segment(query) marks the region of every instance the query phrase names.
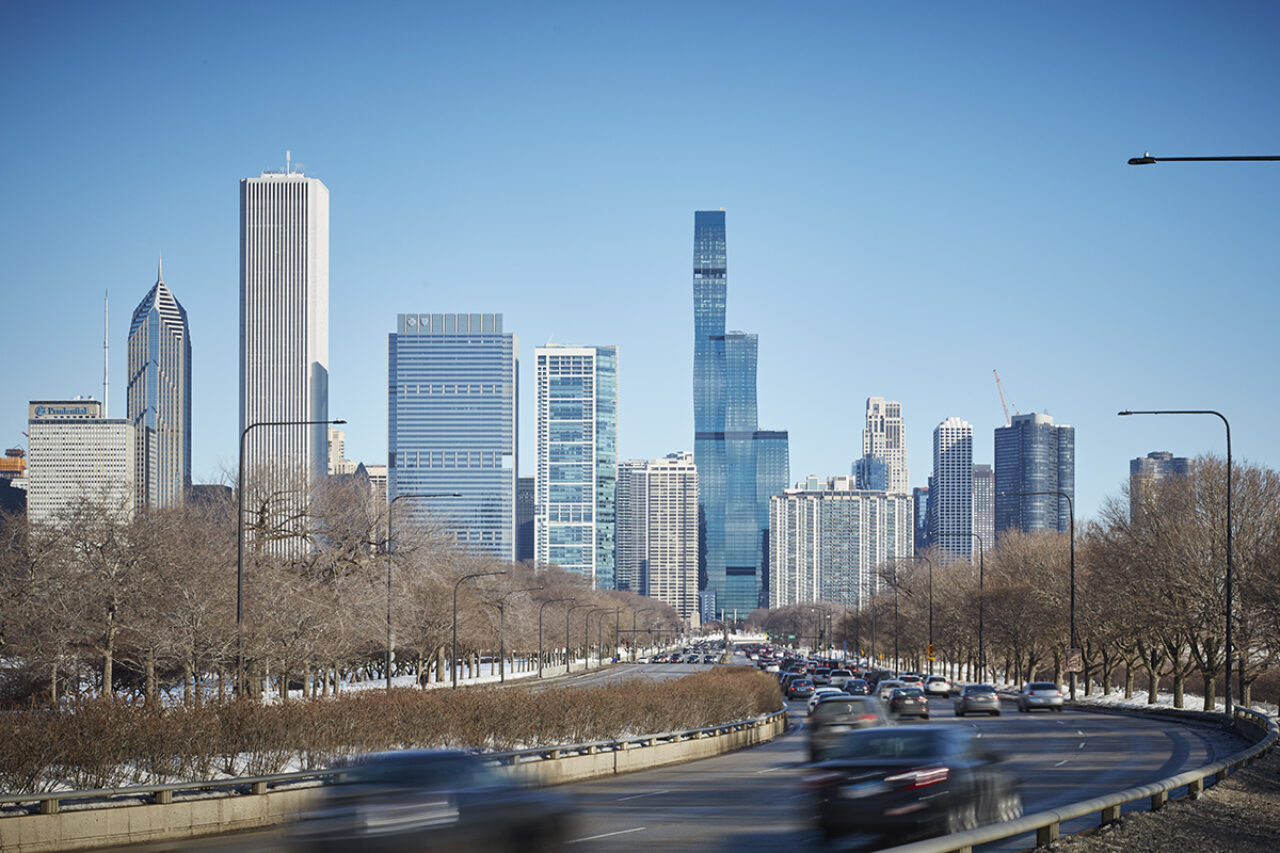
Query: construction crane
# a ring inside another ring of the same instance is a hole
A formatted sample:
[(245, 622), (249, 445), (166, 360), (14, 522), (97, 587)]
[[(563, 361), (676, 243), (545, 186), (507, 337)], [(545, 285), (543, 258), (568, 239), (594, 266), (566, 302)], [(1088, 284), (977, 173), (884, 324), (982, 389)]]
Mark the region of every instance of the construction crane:
[[(1002, 384), (997, 370), (993, 369), (993, 373), (1001, 401), (1006, 421), (1006, 427), (1010, 426), (1011, 422), (1009, 414), (1009, 408), (1002, 388)], [(1016, 413), (1016, 405), (1015, 410)]]

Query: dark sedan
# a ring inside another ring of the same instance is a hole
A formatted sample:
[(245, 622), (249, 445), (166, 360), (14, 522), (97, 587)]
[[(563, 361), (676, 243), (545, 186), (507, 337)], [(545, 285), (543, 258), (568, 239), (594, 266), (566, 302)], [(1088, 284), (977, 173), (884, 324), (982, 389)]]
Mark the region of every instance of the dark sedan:
[(954, 712), (957, 717), (962, 717), (970, 713), (985, 713), (997, 716), (1001, 713), (1000, 700), (995, 687), (987, 684), (971, 684), (963, 687), (960, 693), (954, 700)]
[(866, 696), (851, 696), (835, 692), (815, 706), (810, 715), (809, 726), (809, 761), (820, 761), (833, 755), (846, 734), (859, 729), (887, 725), (889, 721), (882, 705), (876, 697)]
[(802, 677), (791, 680), (785, 689), (787, 699), (807, 699), (813, 696), (814, 690), (814, 684), (808, 677)]
[(853, 678), (846, 682), (843, 689), (849, 694), (855, 696), (866, 696), (871, 694), (871, 686), (866, 680), (859, 678)]
[(407, 750), (362, 756), (343, 769), (333, 785), (326, 786), (317, 803), (290, 829), (290, 850), (372, 853), (418, 850), (505, 850), (556, 849), (567, 840), (572, 820), (572, 800), (563, 792), (519, 786), (474, 754), (448, 750)]
[(813, 794), (816, 821), (825, 838), (831, 839), (854, 831), (894, 837), (939, 835), (962, 831), (986, 823), (1008, 821), (1022, 815), (1022, 803), (1012, 778), (997, 766), (998, 757), (985, 751), (970, 729), (949, 725), (924, 727), (880, 727), (851, 732), (842, 739), (833, 757), (812, 766), (806, 785)]
[(898, 717), (917, 716), (929, 720), (929, 701), (922, 688), (917, 686), (915, 687), (903, 687), (894, 689), (890, 695), (888, 706), (889, 712)]

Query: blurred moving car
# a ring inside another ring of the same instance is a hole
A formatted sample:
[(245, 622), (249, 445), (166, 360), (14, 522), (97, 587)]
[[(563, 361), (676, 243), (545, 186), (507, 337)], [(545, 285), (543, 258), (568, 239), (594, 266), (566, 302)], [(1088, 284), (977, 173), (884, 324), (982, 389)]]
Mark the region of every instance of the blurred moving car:
[(952, 688), (950, 681), (944, 676), (940, 675), (930, 675), (925, 678), (923, 686), (925, 693), (930, 696), (948, 697), (950, 695)]
[(557, 849), (569, 838), (574, 812), (573, 800), (563, 791), (517, 785), (475, 754), (449, 750), (406, 750), (365, 755), (343, 768), (335, 783), (324, 787), (317, 803), (290, 828), (287, 847), (294, 850), (370, 853), (432, 849), (501, 850)]
[(839, 695), (826, 699), (815, 706), (809, 720), (809, 761), (820, 761), (832, 755), (838, 744), (847, 733), (859, 729), (886, 725), (890, 722), (879, 700), (871, 696), (859, 697)]
[(891, 694), (888, 705), (888, 709), (891, 714), (897, 717), (917, 716), (927, 720), (929, 716), (928, 698), (919, 686), (907, 686), (894, 689)]
[(970, 713), (986, 713), (996, 716), (1000, 715), (1000, 700), (995, 686), (987, 684), (970, 684), (963, 687), (953, 703), (954, 712), (957, 717), (962, 717)]
[(816, 819), (823, 836), (830, 839), (855, 831), (887, 836), (926, 836), (959, 832), (986, 823), (1007, 821), (1022, 816), (1022, 803), (1013, 778), (997, 765), (1001, 758), (982, 749), (982, 743), (970, 728), (950, 725), (922, 727), (877, 727), (846, 733), (828, 759), (813, 765), (805, 786), (813, 792)]
[(813, 693), (807, 704), (807, 709), (811, 715), (814, 708), (825, 696), (837, 695), (844, 696), (844, 692), (838, 688), (829, 686), (821, 687), (815, 686)]
[(1060, 712), (1064, 709), (1064, 692), (1058, 684), (1051, 682), (1031, 682), (1026, 684), (1018, 694), (1016, 699), (1018, 710), (1022, 712), (1029, 712), (1035, 708), (1045, 708)]

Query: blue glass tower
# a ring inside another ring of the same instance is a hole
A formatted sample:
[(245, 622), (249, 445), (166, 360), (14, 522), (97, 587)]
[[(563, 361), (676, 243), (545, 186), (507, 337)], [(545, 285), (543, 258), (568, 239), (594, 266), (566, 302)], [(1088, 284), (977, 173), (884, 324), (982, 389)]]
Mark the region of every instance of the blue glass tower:
[(1063, 492), (1074, 501), (1074, 428), (1064, 425), (1055, 425), (1051, 416), (1039, 412), (1013, 416), (1010, 425), (995, 429), (995, 483), (994, 528), (997, 542), (1003, 531), (1011, 527), (1027, 532), (1049, 530), (1065, 533), (1070, 530), (1068, 501), (1055, 494), (1017, 494), (1032, 492)]
[(517, 344), (514, 334), (502, 332), (502, 314), (398, 314), (397, 332), (389, 334), (388, 501), (400, 494), (460, 493), (463, 497), (402, 502), (396, 513), (443, 519), (460, 544), (507, 561), (515, 560), (516, 537), (517, 407)]
[(758, 345), (757, 335), (726, 331), (727, 271), (725, 220), (724, 211), (696, 211), (693, 268), (694, 323), (694, 374), (695, 462), (699, 478), (700, 551), (699, 558), (700, 590), (714, 592), (717, 612), (744, 617), (755, 608), (767, 605), (767, 578), (769, 498), (784, 491), (789, 480), (788, 439), (786, 431), (759, 431), (757, 423), (756, 373)]

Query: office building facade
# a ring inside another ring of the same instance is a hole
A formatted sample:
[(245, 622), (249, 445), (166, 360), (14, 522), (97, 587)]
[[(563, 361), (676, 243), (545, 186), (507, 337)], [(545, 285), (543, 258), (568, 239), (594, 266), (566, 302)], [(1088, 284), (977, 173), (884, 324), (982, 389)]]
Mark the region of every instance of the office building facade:
[(1156, 498), (1161, 482), (1171, 477), (1184, 477), (1190, 475), (1192, 463), (1190, 459), (1185, 457), (1176, 457), (1169, 451), (1156, 451), (1130, 461), (1130, 488), (1129, 493), (1131, 518), (1136, 518), (1140, 507)]
[(1012, 528), (1027, 532), (1049, 530), (1065, 533), (1070, 529), (1070, 501), (1074, 501), (1074, 429), (1066, 425), (1055, 425), (1050, 415), (1038, 413), (1013, 416), (1010, 425), (995, 429), (995, 533), (997, 541), (1005, 530)]
[(158, 266), (157, 281), (133, 312), (127, 344), (127, 417), (133, 426), (136, 445), (134, 454), (136, 505), (156, 508), (182, 505), (191, 486), (192, 411), (191, 392), (191, 342), (187, 313), (163, 281), (162, 267)]
[(974, 549), (984, 546), (984, 550), (990, 550), (995, 544), (994, 509), (995, 491), (995, 481), (992, 466), (984, 464), (974, 464), (972, 473), (973, 491), (973, 527), (975, 535)]
[(534, 560), (540, 564), (554, 564), (589, 578), (596, 588), (614, 588), (614, 560), (617, 410), (617, 349), (611, 346), (551, 346), (535, 348), (537, 387), (537, 456)]
[(131, 420), (103, 418), (102, 403), (94, 400), (77, 399), (61, 401), (34, 401), (29, 404), (28, 420), (27, 519), (33, 525), (56, 525), (71, 523), (82, 508), (94, 514), (103, 513), (119, 522), (131, 518), (136, 506), (136, 445), (134, 428)]
[(859, 489), (884, 491), (896, 494), (910, 494), (905, 441), (905, 434), (900, 401), (888, 401), (880, 397), (869, 397), (866, 402), (866, 414), (862, 440), (863, 455), (853, 466)]
[(715, 594), (715, 605), (720, 613), (744, 615), (767, 603), (768, 520), (770, 496), (783, 493), (789, 481), (788, 437), (786, 431), (761, 431), (757, 422), (756, 372), (758, 349), (757, 335), (726, 331), (727, 263), (724, 211), (696, 211), (695, 218), (693, 269), (694, 322), (695, 335), (693, 389), (695, 428), (694, 457), (699, 476), (700, 525), (700, 587)]
[(911, 495), (856, 489), (845, 478), (830, 478), (824, 485), (790, 489), (771, 499), (770, 543), (770, 608), (816, 601), (834, 602), (854, 609), (868, 602), (881, 586), (876, 567), (895, 561), (910, 560), (913, 554), (914, 520)]
[(693, 620), (698, 614), (698, 475), (692, 454), (686, 452), (652, 460), (629, 460), (619, 464), (617, 490), (617, 532), (615, 569), (619, 589), (627, 589), (662, 601), (675, 608), (683, 620)]
[(399, 314), (396, 332), (389, 335), (388, 356), (389, 386), (387, 491), (389, 501), (401, 494), (460, 494), (454, 497), (402, 501), (395, 512), (419, 518), (429, 517), (445, 524), (461, 546), (511, 562), (516, 556), (517, 399), (517, 339), (503, 330), (502, 314)]
[(516, 513), (517, 517), (517, 534), (516, 557), (517, 562), (533, 561), (535, 557), (534, 538), (536, 502), (535, 477), (517, 477)]
[(327, 474), (327, 451), (329, 332), (329, 191), (322, 182), (296, 171), (270, 172), (240, 181), (240, 429), (269, 422), (317, 422), (304, 426), (274, 426), (252, 429), (245, 438), (244, 472), (248, 485), (270, 490), (285, 488), (298, 491), (298, 509), (304, 505), (306, 484)]
[(930, 540), (932, 545), (955, 557), (967, 558), (972, 553), (973, 511), (973, 463), (972, 458), (973, 432), (970, 424), (956, 416), (945, 420), (935, 428), (933, 444), (934, 470), (929, 489), (930, 513), (932, 525)]

